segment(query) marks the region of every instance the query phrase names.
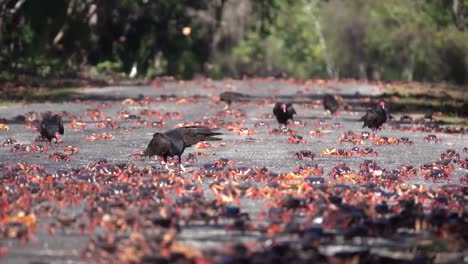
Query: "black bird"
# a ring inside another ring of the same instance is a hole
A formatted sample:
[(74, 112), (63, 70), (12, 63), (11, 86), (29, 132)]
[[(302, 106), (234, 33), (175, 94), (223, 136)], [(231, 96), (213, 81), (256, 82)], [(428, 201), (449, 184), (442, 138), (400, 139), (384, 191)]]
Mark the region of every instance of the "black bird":
[(181, 157), (186, 147), (189, 147), (201, 141), (219, 141), (223, 139), (214, 136), (222, 135), (222, 133), (216, 132), (218, 129), (211, 129), (205, 126), (187, 126), (170, 130), (163, 133), (155, 133), (151, 141), (142, 155), (151, 157), (155, 155), (164, 157), (164, 162), (167, 162), (167, 158), (170, 156), (178, 156), (179, 160), (179, 166), (181, 163)]
[(339, 109), (340, 103), (334, 96), (330, 94), (326, 94), (323, 99), (323, 104), (325, 111), (330, 111), (333, 116), (337, 111)]
[(51, 114), (43, 114), (43, 119), (40, 125), (40, 133), (41, 137), (47, 139), (51, 145), (52, 138), (56, 140), (56, 142), (60, 141), (61, 137), (64, 133), (64, 130), (62, 118), (58, 115), (51, 116)]
[(248, 95), (236, 92), (227, 91), (220, 94), (220, 100), (226, 103), (226, 105), (225, 109), (227, 109), (231, 106), (232, 102), (246, 101), (251, 97)]
[(281, 127), (285, 127), (287, 124), (289, 119), (293, 120), (293, 115), (297, 113), (296, 112), (292, 105), (292, 103), (287, 103), (277, 102), (274, 107), (273, 109), (273, 113)]
[(385, 105), (383, 101), (382, 100), (379, 104), (372, 106), (374, 107), (369, 107), (365, 115), (361, 117), (360, 121), (364, 121), (363, 128), (367, 127), (373, 130), (374, 132), (382, 126), (387, 120), (387, 114), (385, 109)]

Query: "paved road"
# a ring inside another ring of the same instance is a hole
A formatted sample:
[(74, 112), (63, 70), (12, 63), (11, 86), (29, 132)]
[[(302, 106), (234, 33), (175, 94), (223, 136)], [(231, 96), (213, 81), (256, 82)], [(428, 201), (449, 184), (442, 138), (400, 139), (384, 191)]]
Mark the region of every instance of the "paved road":
[[(246, 103), (234, 103), (232, 109), (243, 109), (247, 116), (236, 120), (243, 120), (243, 127), (254, 129), (254, 134), (248, 137), (255, 140), (246, 140), (246, 136), (222, 129), (225, 146), (215, 143), (213, 148), (197, 150), (189, 148), (183, 156), (184, 160), (190, 152), (199, 151), (208, 152), (208, 156), (199, 156), (196, 164), (187, 166), (201, 166), (221, 158), (227, 158), (236, 162), (241, 166), (251, 167), (255, 166), (266, 167), (271, 171), (282, 172), (290, 172), (302, 162), (293, 157), (294, 153), (301, 150), (309, 150), (319, 155), (315, 162), (324, 167), (326, 176), (336, 163), (342, 159), (331, 157), (320, 157), (320, 152), (327, 148), (350, 148), (350, 145), (339, 145), (338, 140), (342, 132), (350, 130), (361, 132), (361, 123), (357, 121), (362, 114), (363, 108), (358, 108), (354, 111), (344, 111), (339, 118), (332, 119), (324, 113), (318, 100), (324, 92), (330, 91), (340, 94), (356, 103), (354, 96), (357, 92), (364, 95), (378, 95), (383, 92), (377, 87), (352, 83), (335, 85), (305, 84), (261, 80), (257, 81), (206, 81), (165, 83), (159, 87), (143, 86), (118, 86), (83, 90), (79, 97), (88, 97), (94, 100), (60, 103), (52, 103), (0, 106), (0, 117), (9, 118), (32, 111), (40, 112), (51, 111), (66, 111), (70, 114), (83, 115), (89, 109), (93, 109), (105, 103), (109, 103), (111, 108), (101, 108), (105, 115), (115, 117), (121, 128), (117, 129), (103, 129), (95, 127), (95, 122), (86, 117), (88, 127), (82, 131), (74, 131), (70, 124), (71, 120), (65, 118), (66, 132), (63, 138), (65, 145), (74, 145), (80, 147), (80, 153), (72, 157), (71, 162), (54, 162), (47, 159), (49, 153), (10, 153), (8, 147), (0, 147), (0, 162), (25, 162), (44, 165), (50, 170), (65, 169), (84, 166), (89, 162), (104, 158), (112, 162), (133, 162), (143, 165), (149, 163), (159, 165), (154, 160), (136, 161), (128, 156), (145, 148), (156, 129), (138, 125), (132, 120), (124, 121), (117, 117), (118, 110), (125, 110), (134, 115), (145, 109), (156, 110), (165, 113), (177, 112), (183, 115), (180, 119), (168, 119), (163, 131), (185, 122), (201, 121), (223, 110), (224, 104), (216, 102), (213, 98), (222, 91), (232, 90), (256, 96), (256, 100)], [(467, 136), (438, 134), (442, 142), (437, 144), (424, 142), (423, 138), (428, 134), (393, 131), (387, 128), (378, 133), (385, 136), (399, 138), (404, 136), (415, 142), (414, 146), (401, 145), (395, 146), (372, 146), (380, 155), (374, 158), (382, 167), (390, 169), (407, 164), (416, 166), (437, 160), (440, 154), (449, 147), (459, 151), (468, 146)], [(0, 260), (3, 263), (27, 263), (40, 260), (50, 262), (79, 261), (79, 252), (88, 239), (88, 236), (64, 235), (51, 239), (49, 235), (38, 229), (38, 240), (21, 246), (16, 241), (4, 241), (10, 247), (7, 256)], [(304, 128), (296, 125), (292, 128), (307, 140), (307, 143), (288, 144), (286, 135), (273, 136), (267, 133), (277, 126), (276, 120), (263, 117), (271, 112), (274, 101), (273, 97), (296, 102), (297, 119), (305, 123)], [(185, 228), (179, 238), (183, 242), (196, 247), (218, 246), (220, 241), (234, 239), (219, 228)], [(0, 141), (11, 137), (23, 144), (28, 144), (33, 142), (37, 132), (25, 128), (23, 124), (10, 124), (10, 130), (0, 132)], [(324, 137), (311, 137), (309, 131), (317, 129), (315, 125), (321, 118), (329, 122), (340, 122), (344, 127), (336, 129), (326, 128)], [(124, 98), (135, 98), (143, 96), (154, 97), (176, 96), (175, 98), (151, 103), (147, 105), (131, 105), (123, 103)], [(262, 201), (242, 200), (242, 210), (255, 215)], [(114, 137), (114, 141), (85, 141), (86, 137), (109, 131)], [(363, 161), (361, 157), (354, 156), (342, 160), (355, 169)], [(467, 170), (457, 169), (454, 173), (453, 182), (458, 183), (459, 177), (466, 177)], [(427, 185), (434, 185), (417, 177), (412, 183)], [(270, 127), (254, 128), (254, 124), (263, 121)], [(223, 117), (227, 121), (235, 120), (230, 117)], [(204, 183), (202, 187), (206, 189), (209, 183)], [(363, 147), (372, 145), (368, 141)], [(238, 237), (243, 240), (252, 238)]]

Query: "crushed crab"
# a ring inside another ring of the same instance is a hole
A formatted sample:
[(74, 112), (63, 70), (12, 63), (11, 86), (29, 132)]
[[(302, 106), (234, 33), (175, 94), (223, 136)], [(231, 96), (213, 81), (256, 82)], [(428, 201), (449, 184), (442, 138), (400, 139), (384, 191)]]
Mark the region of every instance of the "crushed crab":
[(196, 149), (202, 149), (211, 148), (213, 147), (212, 144), (211, 144), (207, 142), (204, 141), (197, 143), (195, 146)]

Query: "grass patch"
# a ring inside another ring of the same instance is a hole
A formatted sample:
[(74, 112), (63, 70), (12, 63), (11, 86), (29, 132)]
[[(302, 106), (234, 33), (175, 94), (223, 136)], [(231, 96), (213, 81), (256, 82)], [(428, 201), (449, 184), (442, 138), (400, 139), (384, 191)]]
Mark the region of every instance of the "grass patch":
[(390, 84), (385, 87), (386, 94), (395, 95), (420, 98), (420, 97), (427, 98), (437, 98), (446, 100), (447, 98), (459, 100), (464, 101), (468, 101), (468, 87), (449, 84), (443, 83), (433, 83), (427, 84), (415, 82), (410, 83), (394, 84)]
[(468, 92), (466, 87), (447, 84), (402, 83), (404, 84), (390, 84), (385, 87), (385, 99), (388, 103), (388, 108), (394, 112), (409, 113), (442, 113), (443, 118), (454, 117), (459, 118), (462, 122), (466, 122), (468, 115)]

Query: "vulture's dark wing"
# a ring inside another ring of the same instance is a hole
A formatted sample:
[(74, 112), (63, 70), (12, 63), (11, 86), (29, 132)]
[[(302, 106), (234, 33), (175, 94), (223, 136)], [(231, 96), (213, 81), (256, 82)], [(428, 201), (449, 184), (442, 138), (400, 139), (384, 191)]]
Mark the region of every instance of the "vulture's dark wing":
[(281, 108), (282, 103), (278, 102), (279, 103), (276, 103), (273, 109), (273, 114), (276, 116), (280, 115), (283, 112)]
[(48, 129), (48, 125), (46, 120), (44, 118), (41, 122), (40, 128), (40, 132), (41, 136), (46, 137), (48, 137), (49, 134)]
[(144, 151), (144, 155), (149, 156), (156, 156), (154, 155), (163, 156), (168, 156), (172, 153), (177, 151), (178, 150), (174, 145), (172, 141), (167, 135), (160, 133), (155, 133), (152, 139), (148, 145), (146, 150)]
[(374, 108), (369, 108), (366, 113), (362, 118), (361, 116), (361, 121), (364, 121), (363, 128), (367, 127), (371, 128), (374, 127), (377, 122), (378, 117), (379, 117), (377, 112), (376, 112)]
[(63, 121), (61, 117), (57, 116), (58, 120), (58, 132), (62, 135), (64, 134), (64, 130)]
[(292, 103), (288, 103), (287, 106), (286, 110), (288, 114), (290, 117), (291, 119), (295, 113), (296, 114), (297, 114), (295, 110), (292, 105)]
[(333, 113), (337, 111), (339, 107), (339, 103), (335, 98), (335, 97), (329, 94), (326, 94), (323, 100), (323, 103), (325, 110), (329, 110), (330, 111)]
[(219, 141), (223, 139), (214, 137), (223, 133), (214, 132), (218, 129), (210, 129), (209, 127), (201, 126), (190, 126), (188, 127), (183, 127), (172, 130), (166, 133), (171, 135), (171, 138), (178, 134), (181, 137), (184, 144), (184, 147), (188, 147), (193, 145), (201, 141)]

